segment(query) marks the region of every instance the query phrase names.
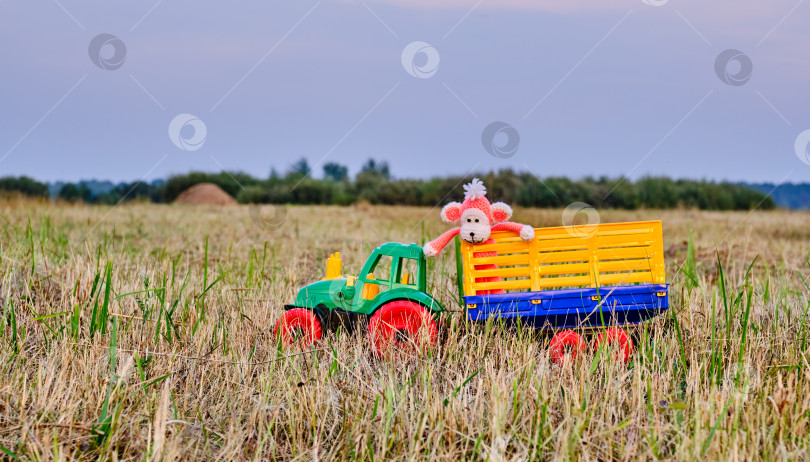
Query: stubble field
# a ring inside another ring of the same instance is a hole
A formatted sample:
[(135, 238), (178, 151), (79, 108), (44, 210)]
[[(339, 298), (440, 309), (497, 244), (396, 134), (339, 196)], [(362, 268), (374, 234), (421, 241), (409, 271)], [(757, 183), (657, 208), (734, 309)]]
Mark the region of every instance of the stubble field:
[[(807, 351), (809, 294), (810, 214), (794, 212), (601, 211), (601, 222), (662, 219), (672, 309), (641, 333), (632, 361), (626, 366), (594, 353), (561, 368), (551, 363), (545, 348), (549, 337), (537, 331), (467, 323), (457, 301), (454, 258), (450, 248), (430, 262), (428, 288), (449, 309), (439, 346), (424, 357), (391, 362), (375, 357), (364, 335), (331, 332), (312, 352), (279, 349), (272, 327), (299, 287), (323, 276), (325, 256), (340, 250), (345, 273), (357, 273), (373, 247), (387, 241), (422, 243), (445, 230), (436, 209), (397, 207), (290, 207), (272, 219), (244, 206), (216, 208), (134, 204), (110, 208), (7, 200), (0, 202), (0, 443), (4, 458), (106, 460), (268, 460), (579, 459), (617, 460), (658, 458), (747, 460), (808, 458), (810, 398)], [(560, 226), (561, 210), (517, 210), (513, 220), (539, 226)], [(695, 259), (687, 257), (691, 227)]]

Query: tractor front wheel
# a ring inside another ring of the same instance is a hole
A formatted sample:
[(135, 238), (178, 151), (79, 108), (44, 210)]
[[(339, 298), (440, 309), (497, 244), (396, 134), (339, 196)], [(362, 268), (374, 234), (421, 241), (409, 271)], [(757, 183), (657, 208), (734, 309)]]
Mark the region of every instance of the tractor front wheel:
[(281, 340), (282, 344), (286, 347), (295, 345), (302, 348), (306, 348), (312, 345), (322, 337), (322, 327), (318, 318), (314, 312), (310, 310), (301, 308), (296, 308), (288, 310), (277, 322), (275, 328), (275, 333)]
[(407, 351), (423, 352), (426, 348), (436, 344), (438, 336), (438, 330), (436, 322), (425, 307), (418, 303), (402, 300), (387, 303), (380, 307), (371, 318), (369, 324), (370, 338), (373, 346), (378, 354), (385, 355), (395, 348)]

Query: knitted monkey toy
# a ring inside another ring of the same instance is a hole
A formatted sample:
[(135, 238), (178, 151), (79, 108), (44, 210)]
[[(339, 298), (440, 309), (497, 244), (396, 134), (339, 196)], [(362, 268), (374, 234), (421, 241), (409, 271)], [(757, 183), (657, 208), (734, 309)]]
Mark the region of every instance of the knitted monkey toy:
[[(436, 256), (457, 235), (467, 242), (473, 244), (484, 244), (495, 243), (490, 237), (491, 231), (506, 230), (515, 232), (524, 240), (533, 240), (535, 235), (534, 230), (531, 226), (506, 221), (512, 216), (512, 208), (503, 202), (490, 203), (486, 196), (486, 188), (479, 179), (474, 178), (471, 183), (464, 185), (465, 197), (463, 203), (451, 202), (444, 206), (441, 212), (441, 217), (444, 222), (450, 224), (460, 223), (460, 227), (449, 230), (423, 247), (424, 254), (428, 257)], [(496, 256), (496, 251), (474, 253), (474, 257)], [(476, 282), (498, 281), (498, 277), (476, 278)], [(498, 267), (493, 264), (487, 265), (476, 265), (476, 269), (493, 269)], [(503, 289), (490, 291), (479, 291), (478, 294), (495, 293), (502, 293)]]

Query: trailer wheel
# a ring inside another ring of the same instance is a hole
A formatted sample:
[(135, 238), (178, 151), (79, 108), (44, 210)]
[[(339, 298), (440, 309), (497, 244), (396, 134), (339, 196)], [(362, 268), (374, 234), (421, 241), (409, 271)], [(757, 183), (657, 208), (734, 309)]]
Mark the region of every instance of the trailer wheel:
[(322, 337), (322, 328), (321, 323), (316, 314), (311, 310), (300, 308), (295, 308), (285, 312), (283, 316), (277, 321), (275, 328), (276, 335), (281, 338), (282, 343), (285, 347), (295, 345), (305, 348), (310, 346)]
[(620, 359), (626, 364), (629, 360), (634, 350), (632, 338), (623, 330), (616, 328), (608, 328), (605, 332), (601, 333), (596, 339), (594, 343), (594, 349), (598, 350), (603, 343), (609, 348), (614, 347), (618, 347), (615, 357), (618, 361)]
[(417, 303), (404, 300), (399, 300), (387, 303), (380, 307), (371, 318), (369, 325), (370, 339), (377, 353), (381, 355), (387, 354), (394, 348), (422, 352), (425, 348), (436, 344), (438, 335), (437, 323), (425, 307)]
[(561, 364), (570, 358), (572, 360), (587, 349), (587, 345), (581, 336), (576, 332), (569, 330), (564, 330), (555, 334), (549, 345), (549, 350), (553, 363)]

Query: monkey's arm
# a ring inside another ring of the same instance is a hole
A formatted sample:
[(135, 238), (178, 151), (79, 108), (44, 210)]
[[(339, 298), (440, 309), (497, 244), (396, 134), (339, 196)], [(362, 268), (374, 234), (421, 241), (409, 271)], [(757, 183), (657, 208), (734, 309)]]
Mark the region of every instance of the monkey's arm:
[(534, 239), (535, 235), (534, 229), (530, 226), (512, 222), (502, 222), (492, 226), (492, 231), (506, 230), (514, 232), (520, 235), (521, 239), (528, 241)]
[(436, 255), (441, 252), (446, 245), (456, 236), (460, 234), (460, 228), (456, 228), (447, 231), (437, 238), (429, 242), (423, 247), (423, 251), (426, 257), (432, 257)]

